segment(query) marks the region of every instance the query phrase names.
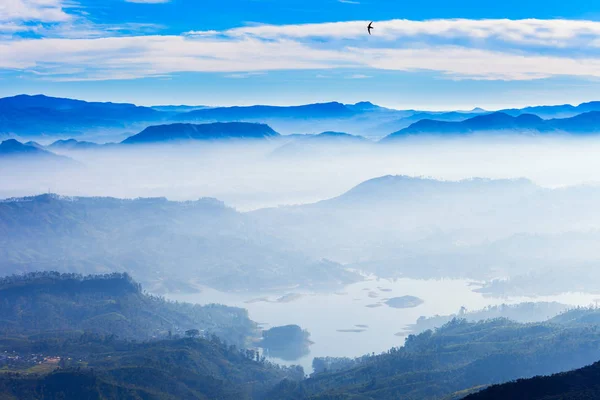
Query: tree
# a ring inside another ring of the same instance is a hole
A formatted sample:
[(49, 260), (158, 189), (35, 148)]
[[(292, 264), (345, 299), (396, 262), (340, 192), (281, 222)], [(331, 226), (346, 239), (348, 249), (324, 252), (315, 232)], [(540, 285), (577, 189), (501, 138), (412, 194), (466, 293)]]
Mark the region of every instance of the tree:
[(187, 337), (194, 338), (198, 337), (200, 335), (200, 331), (197, 329), (191, 329), (184, 332)]

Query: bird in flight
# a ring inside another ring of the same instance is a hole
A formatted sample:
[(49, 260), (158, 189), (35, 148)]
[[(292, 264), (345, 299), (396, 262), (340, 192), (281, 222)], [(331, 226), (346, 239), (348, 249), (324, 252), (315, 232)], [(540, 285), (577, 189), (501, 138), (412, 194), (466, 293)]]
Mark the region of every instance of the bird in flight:
[(367, 28), (368, 30), (369, 35), (371, 35), (371, 30), (375, 28), (372, 26), (373, 22), (370, 22)]

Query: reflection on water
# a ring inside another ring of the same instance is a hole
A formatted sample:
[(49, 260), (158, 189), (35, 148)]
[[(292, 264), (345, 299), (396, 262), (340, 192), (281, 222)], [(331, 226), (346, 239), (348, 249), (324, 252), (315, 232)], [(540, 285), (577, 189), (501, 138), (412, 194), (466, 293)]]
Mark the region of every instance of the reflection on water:
[[(293, 354), (269, 354), (272, 360), (284, 364), (298, 364), (303, 366), (307, 372), (311, 371), (312, 359), (320, 356), (352, 357), (382, 352), (392, 347), (402, 345), (408, 333), (407, 326), (415, 323), (420, 316), (446, 315), (456, 313), (463, 307), (473, 311), (490, 305), (511, 304), (527, 301), (557, 301), (566, 304), (588, 306), (599, 296), (590, 294), (572, 293), (556, 296), (548, 296), (533, 298), (491, 298), (472, 291), (476, 286), (465, 280), (418, 280), (408, 279), (388, 280), (373, 278), (366, 281), (350, 285), (335, 293), (323, 294), (305, 293), (288, 296), (291, 292), (271, 293), (224, 293), (208, 288), (197, 294), (169, 294), (170, 299), (204, 304), (209, 303), (219, 303), (248, 309), (250, 318), (265, 324), (269, 327), (296, 324), (310, 332), (312, 344), (307, 354), (300, 352)], [(384, 292), (386, 298), (413, 296), (423, 300), (422, 304), (412, 308), (391, 308), (382, 299), (369, 296), (377, 291)], [(268, 299), (264, 301), (247, 302), (253, 299)], [(275, 301), (282, 298), (293, 301)]]

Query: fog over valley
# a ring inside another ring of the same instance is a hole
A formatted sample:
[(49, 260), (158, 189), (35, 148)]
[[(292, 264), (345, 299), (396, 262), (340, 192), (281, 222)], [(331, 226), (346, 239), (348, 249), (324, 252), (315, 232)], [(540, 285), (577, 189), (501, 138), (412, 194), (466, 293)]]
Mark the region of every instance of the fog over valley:
[(496, 179), (528, 179), (540, 186), (551, 188), (599, 183), (595, 174), (598, 164), (596, 155), (600, 147), (600, 142), (596, 137), (576, 138), (507, 137), (487, 139), (479, 137), (434, 139), (409, 138), (398, 143), (377, 143), (365, 140), (330, 137), (284, 137), (274, 139), (219, 142), (186, 142), (138, 145), (74, 146), (52, 146), (44, 149), (61, 157), (28, 159), (23, 162), (0, 160), (0, 177), (4, 183), (0, 189), (2, 197), (18, 197), (50, 192), (71, 196), (110, 196), (122, 198), (149, 197), (165, 197), (171, 200), (193, 200), (203, 197), (214, 197), (242, 211), (281, 205), (309, 203), (334, 197), (369, 179), (389, 175), (401, 175), (455, 181), (477, 177)]
[[(600, 205), (600, 106), (595, 102), (574, 106), (534, 107), (519, 110), (434, 112), (386, 109), (367, 102), (354, 104), (326, 103), (289, 107), (218, 107), (174, 106), (141, 107), (115, 103), (94, 103), (41, 96), (19, 96), (0, 100), (0, 274), (1, 349), (6, 370), (35, 372), (13, 381), (0, 375), (0, 390), (23, 393), (67, 373), (69, 383), (94, 378), (107, 393), (132, 390), (176, 393), (181, 398), (315, 399), (366, 393), (364, 399), (391, 399), (402, 394), (412, 399), (461, 398), (497, 383), (581, 368), (600, 359), (598, 335)], [(182, 365), (190, 379), (176, 378)], [(41, 362), (33, 349), (46, 349)], [(146, 375), (159, 378), (143, 384)]]

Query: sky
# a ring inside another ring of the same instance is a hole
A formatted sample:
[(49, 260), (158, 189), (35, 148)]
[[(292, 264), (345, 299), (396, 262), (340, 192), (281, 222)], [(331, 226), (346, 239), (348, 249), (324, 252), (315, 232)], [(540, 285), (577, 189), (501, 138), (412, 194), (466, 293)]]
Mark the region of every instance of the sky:
[[(217, 105), (275, 104), (282, 105), (334, 101), (349, 103), (368, 100), (388, 107), (443, 110), (479, 107), (494, 109), (542, 104), (558, 104), (600, 100), (600, 3), (580, 0), (563, 1), (547, 0), (505, 0), (500, 2), (434, 0), (410, 2), (388, 0), (0, 0), (0, 96), (29, 93), (103, 101), (130, 102), (143, 105), (170, 104)], [(371, 36), (365, 28), (371, 20), (375, 28)]]

